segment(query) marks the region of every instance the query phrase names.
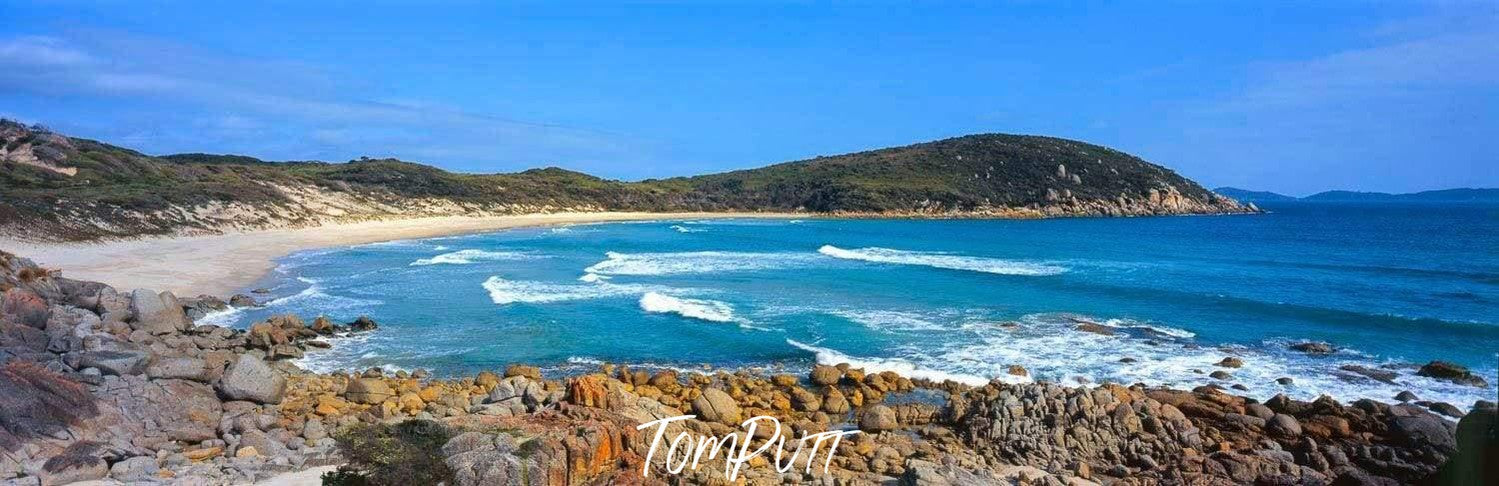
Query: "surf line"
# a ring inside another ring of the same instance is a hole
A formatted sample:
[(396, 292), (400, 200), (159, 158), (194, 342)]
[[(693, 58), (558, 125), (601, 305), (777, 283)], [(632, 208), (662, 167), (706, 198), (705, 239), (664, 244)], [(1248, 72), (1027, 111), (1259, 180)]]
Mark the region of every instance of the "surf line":
[[(681, 432), (672, 439), (663, 459), (663, 465), (669, 474), (679, 474), (691, 464), (691, 470), (697, 470), (704, 458), (711, 461), (722, 451), (724, 455), (724, 473), (729, 481), (734, 481), (743, 466), (774, 447), (774, 459), (771, 463), (781, 474), (791, 470), (803, 451), (807, 450), (805, 472), (810, 472), (819, 449), (830, 439), (822, 474), (827, 474), (828, 467), (843, 437), (861, 433), (857, 430), (841, 431), (830, 431), (803, 435), (789, 459), (782, 461), (788, 436), (782, 434), (782, 425), (778, 419), (768, 416), (755, 416), (739, 424), (744, 430), (742, 443), (739, 434), (731, 433), (723, 437), (704, 435), (694, 437), (686, 431)], [(652, 460), (662, 444), (668, 425), (674, 422), (694, 418), (696, 415), (682, 415), (655, 420), (640, 424), (636, 430), (657, 427), (642, 469), (642, 477), (649, 477)], [(751, 452), (750, 448), (762, 421), (774, 427), (770, 436), (761, 446)], [(807, 445), (810, 440), (812, 444), (809, 451)], [(680, 453), (680, 463), (676, 459)]]

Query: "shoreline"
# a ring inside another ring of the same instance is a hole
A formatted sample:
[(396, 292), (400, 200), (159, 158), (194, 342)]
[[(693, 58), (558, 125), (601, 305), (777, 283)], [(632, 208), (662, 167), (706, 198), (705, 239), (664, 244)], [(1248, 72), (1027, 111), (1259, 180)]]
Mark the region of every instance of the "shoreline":
[(102, 282), (121, 289), (149, 288), (185, 296), (207, 294), (227, 297), (260, 280), (274, 268), (274, 260), (299, 251), (401, 240), (473, 234), (509, 229), (558, 225), (670, 219), (701, 219), (754, 218), (777, 219), (829, 217), (825, 215), (797, 213), (713, 212), (669, 213), (647, 212), (586, 212), (582, 213), (550, 213), (497, 216), (444, 216), (341, 223), (292, 229), (274, 229), (191, 236), (159, 236), (110, 241), (42, 243), (0, 237), (0, 249), (31, 258), (43, 267), (63, 270), (72, 278)]
[[(965, 384), (910, 376), (846, 362), (772, 371), (651, 370), (602, 362), (594, 370), (554, 377), (524, 362), (444, 379), (424, 370), (316, 373), (297, 366), (296, 359), (334, 345), (324, 338), (381, 331), (368, 317), (339, 325), (322, 316), (308, 322), (294, 315), (274, 316), (243, 330), (193, 323), (190, 313), (228, 308), (222, 301), (118, 290), (103, 284), (61, 278), (11, 254), (0, 253), (0, 286), (6, 289), (0, 319), (1, 340), (0, 390), (16, 390), (0, 418), (41, 409), (53, 412), (20, 416), (23, 428), (0, 430), (0, 457), (0, 479), (55, 485), (90, 480), (250, 484), (311, 484), (331, 464), (367, 478), (390, 467), (454, 485), (513, 484), (516, 477), (595, 484), (631, 479), (634, 474), (669, 476), (679, 470), (649, 455), (656, 447), (639, 425), (677, 421), (660, 429), (674, 436), (744, 437), (741, 452), (679, 475), (682, 484), (718, 484), (742, 471), (746, 485), (827, 480), (841, 484), (1110, 484), (1115, 482), (1324, 484), (1369, 478), (1376, 483), (1423, 483), (1447, 477), (1485, 452), (1484, 438), (1460, 431), (1492, 424), (1493, 402), (1482, 401), (1456, 425), (1422, 402), (1391, 404), (1362, 399), (1344, 404), (1327, 396), (1303, 402), (1282, 395), (1260, 402), (1211, 385), (1187, 388), (1105, 383), (1078, 387), (1041, 382)], [(786, 473), (760, 454), (778, 439), (836, 430), (856, 430), (844, 448), (829, 448), (822, 472)], [(785, 423), (793, 433), (738, 431), (745, 416)], [(413, 460), (385, 465), (392, 447)], [(438, 468), (410, 471), (415, 464), (436, 464)], [(371, 444), (370, 433), (393, 438)], [(753, 441), (763, 444), (746, 457)]]

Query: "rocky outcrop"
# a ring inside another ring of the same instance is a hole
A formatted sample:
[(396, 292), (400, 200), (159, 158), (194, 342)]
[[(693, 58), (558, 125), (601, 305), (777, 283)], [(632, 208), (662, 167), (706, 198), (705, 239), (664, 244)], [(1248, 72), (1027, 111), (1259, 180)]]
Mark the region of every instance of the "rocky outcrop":
[[(0, 482), (56, 484), (106, 478), (133, 483), (178, 478), (207, 483), (247, 483), (279, 472), (335, 461), (334, 442), (314, 426), (290, 431), (275, 412), (289, 375), (301, 372), (281, 362), (265, 362), (275, 354), (251, 346), (244, 332), (213, 326), (193, 326), (186, 314), (220, 307), (206, 296), (182, 301), (171, 294), (144, 290), (122, 293), (102, 284), (69, 280), (15, 256), (0, 251), (0, 413)], [(293, 338), (284, 346), (301, 346), (303, 342)]]

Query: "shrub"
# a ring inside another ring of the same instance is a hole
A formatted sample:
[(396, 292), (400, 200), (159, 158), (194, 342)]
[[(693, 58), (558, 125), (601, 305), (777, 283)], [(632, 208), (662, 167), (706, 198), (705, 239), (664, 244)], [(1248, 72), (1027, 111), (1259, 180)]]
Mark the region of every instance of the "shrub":
[(360, 424), (342, 430), (335, 434), (339, 450), (350, 464), (323, 476), (324, 485), (360, 486), (367, 485), (380, 486), (384, 485), (405, 486), (424, 484), (451, 483), (453, 474), (445, 464), (440, 448), (453, 436), (452, 431), (442, 424), (428, 420), (409, 420), (396, 424)]

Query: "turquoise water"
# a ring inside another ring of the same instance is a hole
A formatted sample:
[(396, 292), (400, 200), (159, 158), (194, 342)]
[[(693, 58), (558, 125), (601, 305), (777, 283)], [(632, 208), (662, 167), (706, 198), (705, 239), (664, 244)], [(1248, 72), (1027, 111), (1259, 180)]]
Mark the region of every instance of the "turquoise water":
[[(312, 355), (302, 364), (320, 370), (385, 366), (454, 374), (519, 362), (541, 363), (555, 370), (592, 368), (599, 360), (679, 368), (800, 367), (814, 360), (849, 363), (934, 378), (1024, 380), (1004, 373), (1010, 364), (1023, 365), (1035, 379), (1069, 383), (1123, 382), (1190, 387), (1208, 383), (1245, 385), (1248, 395), (1389, 399), (1402, 390), (1467, 406), (1496, 392), (1418, 378), (1407, 364), (1442, 359), (1467, 365), (1493, 379), (1499, 340), (1499, 207), (1293, 203), (1271, 206), (1267, 215), (1022, 221), (802, 220), (677, 220), (525, 229), (470, 236), (393, 242), (295, 254), (284, 259), (269, 283), (277, 299), (263, 309), (213, 316), (216, 321), (243, 325), (272, 313), (325, 314), (344, 321), (366, 313), (383, 325), (377, 333), (336, 343), (335, 350)], [(1327, 340), (1342, 349), (1331, 357), (1309, 357), (1285, 349), (1300, 340)], [(1339, 369), (1350, 364), (1396, 368), (1394, 384), (1373, 380)], [(1207, 377), (1224, 356), (1240, 355), (1246, 364), (1227, 382)], [(1077, 331), (1079, 319), (1113, 327), (1113, 337)]]

